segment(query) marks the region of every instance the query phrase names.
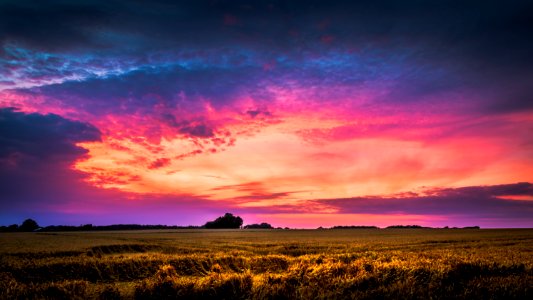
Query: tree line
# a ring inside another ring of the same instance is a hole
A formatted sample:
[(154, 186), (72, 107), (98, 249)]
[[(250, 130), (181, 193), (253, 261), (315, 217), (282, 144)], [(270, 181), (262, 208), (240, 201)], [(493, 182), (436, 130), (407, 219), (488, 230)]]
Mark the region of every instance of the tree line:
[(222, 216), (215, 219), (215, 220), (206, 222), (203, 226), (198, 226), (154, 225), (128, 224), (120, 224), (97, 226), (90, 224), (86, 224), (78, 226), (62, 225), (54, 225), (43, 227), (39, 226), (35, 220), (31, 219), (25, 220), (21, 225), (15, 224), (7, 226), (0, 226), (0, 232), (29, 232), (38, 231), (42, 232), (63, 231), (97, 231), (120, 230), (138, 230), (161, 229), (199, 229), (203, 228), (210, 229), (237, 229), (241, 228), (248, 229), (274, 229), (269, 223), (253, 224), (247, 225), (243, 227), (243, 219), (230, 213), (227, 213)]
[[(250, 224), (243, 227), (243, 219), (230, 213), (226, 213), (212, 221), (207, 222), (201, 226), (154, 225), (128, 224), (120, 224), (97, 226), (90, 224), (86, 224), (78, 226), (60, 225), (56, 225), (40, 227), (36, 221), (32, 219), (26, 219), (21, 225), (15, 224), (8, 226), (0, 226), (0, 232), (27, 232), (40, 231), (44, 232), (63, 231), (99, 231), (122, 230), (138, 230), (161, 229), (241, 229), (290, 229), (287, 227), (283, 228), (279, 227), (275, 228), (268, 223)], [(316, 229), (381, 229), (376, 226), (335, 226), (328, 228), (324, 228), (320, 227)], [(428, 229), (433, 227), (425, 227), (418, 225), (394, 225), (386, 227), (386, 229)], [(480, 229), (480, 226), (469, 226), (467, 227), (462, 227), (462, 229)], [(457, 227), (449, 228), (447, 225), (444, 229), (460, 229)]]

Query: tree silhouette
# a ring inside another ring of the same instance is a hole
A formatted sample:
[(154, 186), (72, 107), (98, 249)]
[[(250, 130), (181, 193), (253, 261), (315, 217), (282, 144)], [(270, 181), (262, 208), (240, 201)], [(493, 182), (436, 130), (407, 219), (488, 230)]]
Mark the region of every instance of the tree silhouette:
[(242, 218), (234, 215), (230, 213), (226, 213), (224, 216), (220, 217), (213, 221), (207, 222), (204, 226), (205, 228), (210, 229), (235, 229), (240, 228), (243, 222)]
[(244, 229), (273, 229), (273, 228), (270, 224), (266, 223), (262, 222), (264, 223), (256, 224), (251, 224), (244, 226)]
[(20, 231), (30, 232), (35, 230), (39, 228), (39, 226), (35, 220), (31, 219), (26, 219), (19, 228)]

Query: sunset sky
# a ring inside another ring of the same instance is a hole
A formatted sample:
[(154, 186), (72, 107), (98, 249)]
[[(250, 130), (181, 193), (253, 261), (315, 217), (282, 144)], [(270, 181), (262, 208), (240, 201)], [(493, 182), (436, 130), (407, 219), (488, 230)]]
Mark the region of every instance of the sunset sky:
[(144, 224), (200, 225), (229, 211), (242, 217), (246, 223), (267, 222), (274, 226), (306, 228), (339, 225), (378, 225), (413, 224), (433, 226), (533, 227), (533, 1), (328, 1), (300, 0), (286, 1), (122, 1), (118, 0), (60, 1), (5, 0), (0, 5), (0, 225), (9, 225), (33, 217), (40, 225), (137, 223)]

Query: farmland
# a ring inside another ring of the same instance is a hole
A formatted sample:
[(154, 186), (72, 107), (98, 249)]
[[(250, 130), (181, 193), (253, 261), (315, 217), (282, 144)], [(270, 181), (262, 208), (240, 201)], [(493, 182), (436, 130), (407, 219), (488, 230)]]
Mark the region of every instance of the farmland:
[(190, 229), (186, 230), (156, 230), (93, 232), (9, 233), (0, 234), (0, 299), (28, 298), (71, 299), (175, 299), (373, 299), (377, 298), (464, 299), (533, 299), (533, 229), (360, 229), (288, 230), (220, 230)]

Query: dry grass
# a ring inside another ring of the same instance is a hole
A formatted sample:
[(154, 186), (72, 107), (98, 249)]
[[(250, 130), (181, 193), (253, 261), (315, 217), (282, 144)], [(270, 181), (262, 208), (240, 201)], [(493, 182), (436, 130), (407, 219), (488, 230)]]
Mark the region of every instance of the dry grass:
[(48, 233), (6, 233), (0, 235), (0, 299), (7, 299), (99, 299), (310, 299), (373, 299), (377, 298), (426, 299), (533, 299), (533, 230), (440, 230), (424, 229), (344, 230), (196, 230)]

